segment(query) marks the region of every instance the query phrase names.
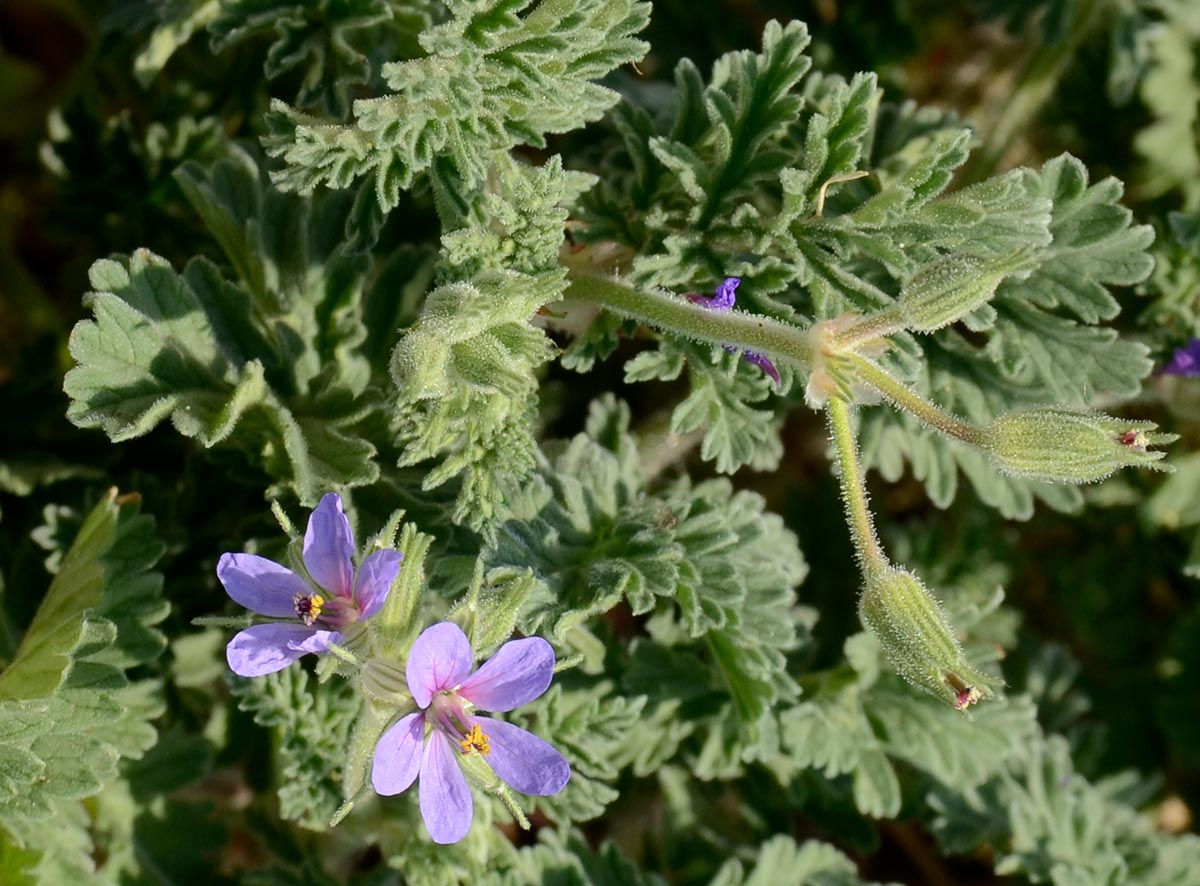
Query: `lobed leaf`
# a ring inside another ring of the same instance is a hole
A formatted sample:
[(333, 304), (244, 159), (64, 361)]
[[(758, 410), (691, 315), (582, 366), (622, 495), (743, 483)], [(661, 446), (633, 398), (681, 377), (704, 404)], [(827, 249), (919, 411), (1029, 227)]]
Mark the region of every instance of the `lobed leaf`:
[(368, 175), (373, 179), (376, 198), (385, 213), (396, 206), (400, 191), (411, 187), (416, 176), (430, 170), (442, 179), (459, 179), (466, 190), (483, 181), (491, 154), (520, 145), (544, 147), (546, 134), (568, 132), (596, 119), (616, 101), (616, 94), (592, 82), (620, 65), (638, 59), (647, 47), (633, 36), (647, 23), (649, 4), (635, 0), (589, 0), (585, 2), (485, 0), (453, 0), (447, 4), (452, 19), (420, 34), (427, 57), (385, 64), (382, 72), (393, 93), (382, 97), (354, 101), (354, 122), (341, 126), (301, 115), (279, 101), (273, 104), (266, 150), (286, 164), (273, 178), (284, 189), (308, 193), (319, 184), (341, 189)]

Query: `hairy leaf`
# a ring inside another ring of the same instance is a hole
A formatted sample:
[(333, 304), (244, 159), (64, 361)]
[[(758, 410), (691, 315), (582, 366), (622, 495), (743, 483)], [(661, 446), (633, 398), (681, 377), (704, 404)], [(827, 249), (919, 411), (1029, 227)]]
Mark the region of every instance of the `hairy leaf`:
[(384, 65), (383, 74), (393, 94), (354, 102), (354, 122), (341, 126), (303, 116), (277, 101), (270, 117), (271, 135), (266, 141), (267, 151), (287, 164), (273, 178), (281, 187), (306, 193), (319, 184), (344, 189), (361, 177), (371, 176), (380, 206), (388, 212), (418, 174), (432, 169), (441, 179), (456, 179), (469, 189), (484, 179), (491, 153), (518, 145), (545, 146), (545, 134), (567, 132), (600, 117), (618, 96), (592, 82), (620, 65), (641, 57), (647, 47), (633, 36), (645, 25), (650, 7), (639, 0), (587, 0), (583, 3), (547, 0), (532, 6), (531, 0), (449, 0), (450, 21), (423, 32), (420, 39), (428, 57)]
[(86, 819), (80, 800), (93, 796), (117, 778), (119, 761), (139, 757), (155, 743), (156, 731), (149, 722), (163, 710), (160, 688), (154, 681), (131, 682), (125, 672), (158, 657), (166, 643), (156, 625), (166, 617), (169, 608), (162, 596), (162, 577), (151, 570), (163, 551), (148, 517), (139, 516), (136, 496), (118, 497), (114, 489), (90, 513), (26, 634), (14, 660), (0, 675), (0, 729), (4, 763), (0, 766), (0, 822), (13, 844), (42, 855), (39, 865), (40, 876), (64, 869), (90, 871), (92, 860), (80, 857), (90, 843), (81, 823)]
[(101, 260), (92, 266), (90, 303), (95, 319), (78, 323), (71, 337), (71, 352), (77, 363), (63, 385), (71, 401), (67, 416), (80, 427), (99, 427), (115, 442), (142, 436), (168, 418), (179, 432), (207, 448), (227, 443), (243, 450), (277, 481), (292, 486), (303, 501), (314, 502), (329, 486), (367, 484), (378, 476), (374, 446), (356, 434), (355, 426), (373, 408), (368, 369), (357, 348), (366, 336), (360, 317), (363, 261), (339, 253), (336, 207), (312, 212), (294, 198), (262, 193), (256, 166), (248, 156), (235, 150), (229, 160), (204, 173), (193, 167), (183, 170), (181, 182), (243, 282), (238, 286), (224, 279), (212, 262), (194, 258), (181, 275), (148, 250), (138, 250), (127, 261)]

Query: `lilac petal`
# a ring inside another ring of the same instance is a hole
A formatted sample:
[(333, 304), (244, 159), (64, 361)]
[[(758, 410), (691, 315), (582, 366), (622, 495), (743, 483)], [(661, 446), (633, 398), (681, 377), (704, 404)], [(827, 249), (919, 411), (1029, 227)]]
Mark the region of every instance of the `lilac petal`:
[(442, 622), (429, 627), (420, 634), (411, 648), (406, 668), (406, 680), (415, 702), (422, 709), (428, 706), (434, 693), (444, 689), (450, 689), (460, 685), (470, 672), (473, 661), (472, 651), (467, 637), (459, 627), (451, 622)]
[(714, 297), (706, 297), (691, 293), (685, 295), (689, 300), (708, 310), (726, 311), (733, 307), (736, 301), (736, 290), (741, 281), (735, 277), (729, 277), (717, 286)]
[(727, 310), (733, 307), (736, 301), (736, 291), (741, 281), (738, 277), (727, 277), (717, 287), (710, 308), (718, 310)]
[(255, 612), (272, 617), (296, 616), (294, 596), (298, 594), (306, 596), (312, 594), (312, 588), (304, 580), (282, 565), (257, 555), (237, 553), (226, 553), (218, 560), (217, 575), (226, 591), (235, 602)]
[(239, 632), (227, 645), (227, 660), (232, 670), (240, 676), (249, 677), (261, 676), (281, 670), (308, 653), (319, 653), (325, 651), (331, 642), (339, 642), (340, 632), (321, 630), (301, 624), (270, 623), (255, 625)]
[(518, 726), (499, 720), (488, 718), (474, 718), (489, 740), (490, 750), (485, 759), (499, 777), (514, 789), (524, 794), (539, 796), (556, 794), (564, 788), (570, 777), (569, 765), (563, 755), (548, 743)]
[(1200, 339), (1193, 339), (1189, 344), (1175, 350), (1170, 361), (1160, 370), (1160, 374), (1193, 377), (1200, 376)]
[(388, 796), (398, 794), (410, 787), (417, 777), (422, 761), (422, 750), (425, 737), (425, 718), (422, 712), (413, 712), (400, 720), (384, 733), (377, 744), (373, 757), (372, 784), (377, 793)]
[(540, 636), (507, 642), (495, 654), (462, 684), (460, 694), (481, 710), (500, 712), (510, 711), (541, 696), (550, 685), (555, 662), (554, 652), (549, 643)]
[(392, 584), (398, 575), (403, 555), (396, 551), (386, 549), (376, 551), (367, 557), (358, 570), (354, 585), (354, 596), (358, 604), (360, 613), (359, 620), (371, 617), (384, 605)]
[(350, 597), (352, 592), (354, 542), (349, 522), (344, 514), (341, 499), (336, 493), (329, 493), (323, 497), (310, 516), (304, 540), (303, 557), (305, 565), (314, 581), (322, 588), (332, 594), (343, 597)]
[(781, 383), (780, 375), (769, 358), (764, 355), (754, 351), (748, 350), (743, 353), (744, 359), (751, 363), (760, 367), (774, 382), (778, 387)]
[(473, 819), (473, 800), (465, 777), (456, 758), (457, 754), (443, 734), (435, 732), (426, 743), (420, 769), (419, 804), (427, 830), (435, 843), (444, 844), (454, 843), (462, 839), (470, 829)]

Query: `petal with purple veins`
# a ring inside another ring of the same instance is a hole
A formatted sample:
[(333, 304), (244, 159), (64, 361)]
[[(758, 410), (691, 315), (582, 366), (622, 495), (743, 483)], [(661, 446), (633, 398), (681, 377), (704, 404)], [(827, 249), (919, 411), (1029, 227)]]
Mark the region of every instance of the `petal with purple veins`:
[(548, 743), (518, 726), (499, 720), (488, 718), (474, 718), (489, 740), (490, 749), (485, 759), (499, 777), (517, 791), (529, 795), (541, 796), (555, 794), (564, 788), (570, 777), (570, 768), (564, 756)]
[(226, 553), (218, 560), (217, 571), (218, 578), (231, 598), (244, 607), (260, 614), (273, 617), (296, 616), (294, 596), (298, 594), (307, 596), (313, 592), (309, 584), (286, 567), (260, 556), (240, 553)]
[(554, 652), (549, 643), (541, 637), (530, 637), (505, 643), (498, 652), (462, 683), (460, 694), (481, 710), (500, 712), (510, 711), (539, 697), (546, 691), (552, 679), (555, 660)]
[(232, 670), (241, 676), (250, 677), (260, 676), (281, 670), (308, 653), (318, 653), (326, 651), (330, 643), (339, 641), (340, 635), (337, 631), (318, 630), (301, 624), (286, 624), (272, 623), (252, 626), (238, 633), (227, 645), (227, 660)]
[(461, 629), (452, 622), (442, 622), (429, 627), (418, 636), (411, 649), (406, 667), (406, 677), (410, 692), (419, 707), (424, 708), (428, 706), (433, 694), (441, 690), (454, 688), (463, 682), (469, 674), (473, 663), (473, 656), (469, 641)]
[(360, 613), (360, 620), (368, 618), (378, 612), (386, 600), (392, 584), (398, 574), (403, 554), (393, 550), (385, 549), (376, 551), (369, 555), (359, 568), (354, 584), (354, 594)]
[(373, 757), (372, 772), (372, 783), (376, 792), (382, 795), (394, 795), (402, 792), (412, 785), (420, 771), (425, 733), (425, 720), (423, 712), (414, 712), (404, 717), (384, 733), (377, 744)]
[(420, 770), (419, 803), (423, 819), (433, 841), (440, 844), (454, 843), (462, 839), (470, 829), (473, 819), (473, 802), (466, 779), (456, 758), (456, 752), (442, 734), (435, 732), (425, 746)]
[(304, 564), (313, 580), (329, 593), (348, 598), (352, 593), (354, 541), (349, 522), (344, 513), (340, 496), (331, 493), (324, 496), (310, 516), (304, 540), (303, 553)]

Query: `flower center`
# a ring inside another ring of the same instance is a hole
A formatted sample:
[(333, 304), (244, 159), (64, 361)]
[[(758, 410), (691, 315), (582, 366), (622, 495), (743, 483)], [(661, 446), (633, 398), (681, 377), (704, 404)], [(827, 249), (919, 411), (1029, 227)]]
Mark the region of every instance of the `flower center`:
[(438, 730), (457, 742), (463, 755), (475, 752), (486, 756), (490, 751), (490, 739), (478, 722), (469, 723), (471, 719), (467, 712), (468, 703), (453, 690), (444, 690), (435, 694), (430, 704), (430, 720)]
[(308, 596), (296, 593), (293, 597), (294, 608), (297, 615), (306, 626), (312, 626), (321, 614), (325, 604), (325, 599), (319, 593)]
[(1143, 431), (1135, 430), (1131, 430), (1118, 435), (1118, 440), (1119, 444), (1141, 451), (1145, 451), (1150, 442), (1147, 436)]
[(358, 608), (352, 599), (334, 595), (326, 597), (319, 593), (305, 594), (300, 593), (293, 596), (294, 610), (305, 626), (312, 626), (319, 621), (323, 624), (339, 628), (358, 619)]
[(462, 754), (470, 754), (473, 750), (485, 756), (490, 753), (490, 742), (489, 738), (482, 730), (479, 724), (476, 722), (466, 736), (459, 742)]
[(946, 681), (955, 693), (954, 709), (961, 712), (981, 700), (983, 696), (980, 690), (972, 686), (966, 684), (954, 674), (944, 674)]

